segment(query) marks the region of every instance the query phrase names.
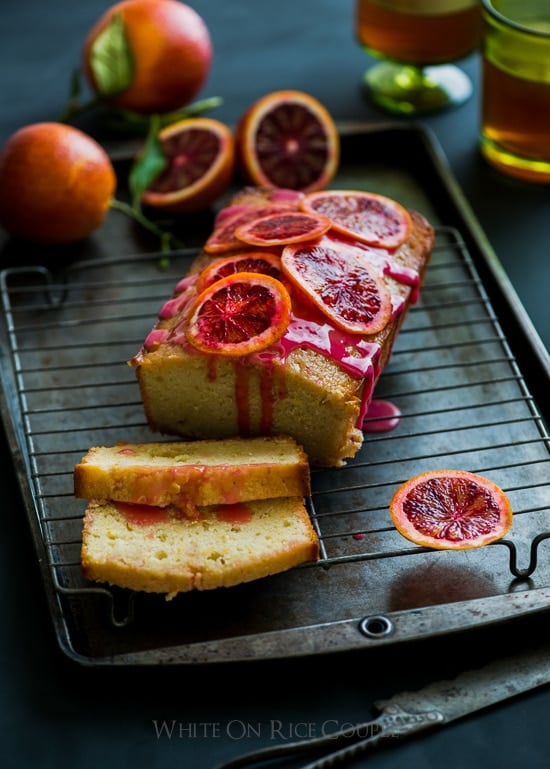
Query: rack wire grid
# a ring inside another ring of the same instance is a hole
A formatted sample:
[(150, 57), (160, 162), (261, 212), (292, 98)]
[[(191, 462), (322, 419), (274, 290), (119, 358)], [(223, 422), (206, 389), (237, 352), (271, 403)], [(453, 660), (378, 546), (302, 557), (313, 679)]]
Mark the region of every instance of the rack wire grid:
[[(283, 584), (297, 586), (283, 606), (284, 619), (263, 619), (261, 630), (346, 619), (357, 611), (379, 616), (385, 612), (506, 594), (518, 589), (545, 588), (550, 585), (550, 559), (539, 556), (550, 533), (549, 519), (550, 485), (549, 437), (545, 421), (514, 357), (461, 235), (454, 228), (438, 227), (436, 245), (418, 303), (411, 308), (374, 397), (389, 400), (402, 412), (398, 426), (391, 431), (369, 432), (358, 455), (344, 467), (332, 470), (312, 469), (312, 494), (308, 504), (321, 541), (321, 560), (292, 570)], [(118, 589), (86, 583), (80, 568), (81, 531), (85, 502), (73, 496), (73, 467), (91, 446), (154, 439), (145, 421), (134, 370), (127, 365), (155, 321), (159, 309), (195, 255), (193, 250), (173, 253), (168, 266), (161, 270), (159, 253), (75, 264), (59, 281), (45, 267), (9, 268), (1, 273), (2, 304), (5, 323), (3, 373), (6, 420), (10, 422), (21, 457), (20, 478), (36, 543), (45, 557), (44, 576), (66, 614), (79, 604), (107, 597), (112, 605), (107, 620), (112, 626), (129, 627), (137, 618), (132, 595), (119, 615), (112, 607), (118, 599)], [(389, 499), (405, 479), (434, 468), (459, 468), (485, 475), (502, 487), (509, 497), (514, 511), (513, 528), (504, 540), (477, 550), (435, 551), (413, 545), (396, 531), (388, 516)], [(320, 599), (315, 587), (314, 571), (331, 584)], [(254, 588), (262, 591), (271, 577)], [(352, 595), (361, 594), (356, 606)]]

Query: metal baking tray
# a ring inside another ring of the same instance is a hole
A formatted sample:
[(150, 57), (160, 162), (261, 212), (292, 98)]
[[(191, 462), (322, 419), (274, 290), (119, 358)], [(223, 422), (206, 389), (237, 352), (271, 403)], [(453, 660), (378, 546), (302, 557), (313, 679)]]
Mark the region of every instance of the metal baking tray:
[[(136, 351), (211, 226), (213, 213), (182, 220), (179, 226), (188, 247), (173, 254), (164, 268), (154, 243), (116, 215), (84, 245), (52, 254), (41, 249), (25, 260), (11, 243), (13, 262), (29, 266), (6, 268), (1, 273), (1, 412), (60, 647), (70, 659), (89, 666), (206, 663), (289, 657), (370, 648), (464, 630), (550, 608), (550, 477), (548, 392), (550, 367), (547, 354), (455, 182), (436, 140), (422, 126), (386, 124), (378, 127), (342, 125), (342, 164), (332, 187), (379, 190), (424, 213), (437, 228), (436, 247), (419, 303), (411, 309), (375, 395), (392, 401), (402, 412), (401, 424), (391, 432), (368, 434), (359, 455), (344, 468), (313, 471), (310, 511), (322, 541), (321, 561), (237, 587), (180, 595), (168, 603), (163, 597), (87, 584), (80, 570), (81, 525), (85, 502), (73, 497), (73, 467), (90, 446), (124, 440), (150, 440), (154, 437), (146, 426), (134, 371), (125, 363)], [(389, 497), (403, 480), (424, 470), (453, 467), (479, 472), (494, 480), (508, 493), (514, 508), (514, 525), (506, 539), (476, 551), (434, 551), (415, 546), (397, 534), (388, 517)]]

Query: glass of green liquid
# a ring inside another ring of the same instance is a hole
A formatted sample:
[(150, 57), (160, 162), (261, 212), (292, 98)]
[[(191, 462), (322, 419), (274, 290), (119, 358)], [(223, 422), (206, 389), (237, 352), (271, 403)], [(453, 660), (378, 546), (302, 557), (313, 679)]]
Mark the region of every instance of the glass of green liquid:
[(363, 81), (367, 94), (376, 105), (393, 114), (412, 115), (434, 112), (464, 103), (471, 96), (473, 89), (470, 78), (456, 63), (479, 48), (481, 23), (481, 0), (355, 0), (355, 37), (368, 54), (379, 60), (366, 70)]
[(550, 0), (482, 0), (483, 14), (481, 128), (481, 153), (491, 165), (513, 177), (535, 182), (550, 183)]

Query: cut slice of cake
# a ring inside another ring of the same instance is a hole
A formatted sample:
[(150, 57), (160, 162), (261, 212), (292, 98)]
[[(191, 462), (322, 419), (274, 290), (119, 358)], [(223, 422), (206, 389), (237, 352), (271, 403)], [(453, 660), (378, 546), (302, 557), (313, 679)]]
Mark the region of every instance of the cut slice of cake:
[(168, 600), (181, 592), (229, 587), (278, 573), (319, 558), (319, 540), (301, 496), (199, 508), (197, 518), (190, 519), (175, 507), (158, 508), (101, 500), (90, 500), (84, 517), (81, 557), (83, 572), (87, 579), (134, 590), (165, 594)]
[(115, 446), (93, 446), (74, 468), (74, 494), (79, 498), (112, 500), (163, 507), (172, 504), (193, 517), (198, 506), (235, 503), (268, 498), (304, 496), (310, 495), (310, 472), (306, 454), (293, 438), (285, 436), (209, 440), (137, 443), (121, 443)]
[[(391, 355), (393, 344), (410, 306), (416, 302), (434, 242), (434, 230), (424, 215), (372, 194), (372, 219), (376, 225), (380, 206), (393, 210), (402, 237), (397, 245), (394, 228), (386, 228), (389, 246), (384, 246), (384, 232), (375, 246), (349, 235), (355, 217), (347, 211), (343, 226), (334, 219), (334, 226), (316, 240), (263, 248), (240, 241), (238, 235), (255, 217), (271, 224), (275, 205), (282, 211), (305, 208), (303, 193), (246, 188), (218, 215), (213, 232), (189, 272), (160, 310), (156, 324), (129, 364), (135, 368), (147, 421), (153, 432), (193, 439), (216, 439), (238, 436), (281, 434), (292, 436), (303, 447), (312, 465), (339, 467), (356, 454), (363, 442), (362, 424), (376, 384)], [(235, 256), (250, 256), (252, 252), (269, 254), (269, 274), (262, 276), (265, 299), (244, 314), (241, 304), (230, 293), (231, 288), (248, 289), (254, 280), (246, 265), (242, 285), (230, 274), (210, 284), (213, 260), (227, 257), (224, 268), (235, 270)], [(277, 312), (277, 301), (288, 294), (290, 306), (289, 319), (278, 338), (262, 348), (244, 344), (245, 353), (238, 355), (233, 339), (269, 324)], [(368, 199), (369, 193), (333, 193), (338, 206), (349, 198)], [(236, 310), (241, 312), (242, 325), (234, 323)], [(274, 259), (279, 261), (279, 273), (272, 273)], [(280, 291), (268, 290), (278, 280)], [(211, 343), (217, 334), (223, 342)]]

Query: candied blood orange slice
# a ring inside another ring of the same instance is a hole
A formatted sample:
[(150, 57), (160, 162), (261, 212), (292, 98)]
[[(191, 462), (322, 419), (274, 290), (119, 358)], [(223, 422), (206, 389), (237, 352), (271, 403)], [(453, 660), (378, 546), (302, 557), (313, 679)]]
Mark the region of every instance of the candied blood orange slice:
[(254, 185), (308, 191), (323, 189), (332, 179), (338, 168), (340, 153), (340, 142), (338, 132), (331, 114), (319, 101), (309, 94), (295, 90), (281, 90), (266, 94), (251, 105), (238, 122), (235, 136), (237, 156), (244, 176)]
[(394, 494), (390, 503), (390, 516), (398, 531), (408, 539), (420, 545), (437, 549), (467, 549), (479, 547), (502, 538), (512, 526), (512, 509), (508, 497), (495, 483), (481, 476), (462, 470), (434, 470), (416, 476), (403, 483)]
[(258, 246), (272, 246), (283, 245), (317, 239), (331, 228), (331, 220), (324, 216), (295, 211), (281, 213), (277, 213), (255, 219), (236, 228), (235, 235), (238, 239), (248, 244)]
[(298, 244), (287, 246), (283, 249), (281, 260), (283, 271), (292, 282), (296, 286), (338, 327), (351, 333), (362, 334), (373, 334), (383, 329), (387, 324), (391, 316), (392, 306), (390, 293), (382, 280), (373, 273), (364, 259), (346, 246), (323, 238), (319, 243)]
[(267, 348), (282, 336), (290, 321), (291, 300), (287, 290), (281, 282), (268, 275), (244, 272), (230, 275), (212, 284), (199, 294), (189, 311), (186, 338), (193, 346), (202, 351), (230, 356), (246, 355)]
[(409, 212), (398, 202), (385, 196), (371, 192), (347, 190), (328, 190), (309, 193), (299, 202), (303, 211), (325, 215), (331, 219), (333, 228), (349, 237), (371, 245), (392, 249), (396, 248), (408, 239), (413, 224)]
[(223, 278), (236, 273), (247, 272), (259, 273), (269, 275), (277, 279), (281, 278), (282, 272), (280, 255), (267, 251), (251, 251), (230, 256), (217, 258), (201, 271), (197, 279), (196, 289), (199, 293), (213, 283)]
[(282, 203), (280, 204), (252, 205), (243, 207), (239, 211), (222, 218), (219, 225), (215, 226), (214, 230), (204, 245), (204, 249), (207, 253), (214, 254), (224, 253), (243, 248), (243, 241), (239, 240), (235, 235), (235, 231), (238, 227), (261, 217), (279, 213), (284, 213), (295, 209), (290, 204)]
[(210, 206), (227, 188), (232, 179), (235, 165), (235, 154), (234, 139), (231, 129), (220, 121), (210, 118), (188, 118), (168, 126), (160, 131), (158, 136), (166, 162), (165, 167), (143, 193), (141, 197), (142, 203), (151, 207), (173, 212), (194, 212)]

